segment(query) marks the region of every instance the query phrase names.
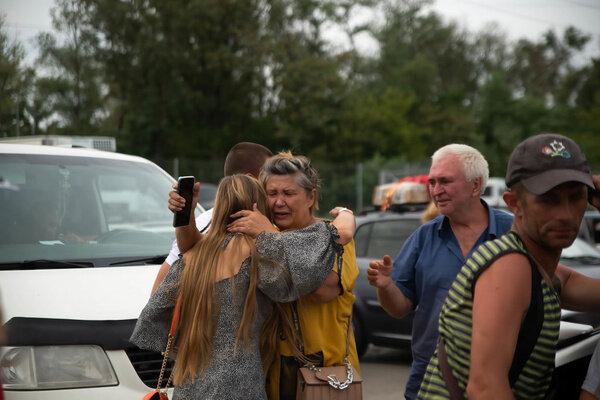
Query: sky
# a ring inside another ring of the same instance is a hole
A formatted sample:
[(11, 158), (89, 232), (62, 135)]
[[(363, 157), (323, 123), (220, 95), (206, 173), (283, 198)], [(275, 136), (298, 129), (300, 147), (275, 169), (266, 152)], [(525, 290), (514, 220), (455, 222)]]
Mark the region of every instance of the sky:
[[(571, 25), (593, 36), (593, 41), (588, 46), (585, 53), (587, 57), (600, 57), (600, 0), (435, 0), (432, 6), (426, 8), (436, 11), (448, 20), (453, 20), (461, 26), (473, 31), (480, 30), (490, 23), (495, 23), (512, 40), (524, 37), (533, 40), (538, 39), (542, 33), (551, 28), (561, 34), (566, 27)], [(7, 31), (11, 38), (22, 42), (28, 54), (25, 62), (32, 62), (33, 44), (32, 40), (38, 32), (53, 30), (49, 11), (55, 0), (0, 0), (0, 13), (5, 14)], [(360, 50), (369, 52), (374, 43), (364, 37), (358, 44)], [(336, 33), (332, 32), (332, 39), (335, 40)], [(362, 16), (356, 16), (357, 20)]]
[(600, 56), (600, 0), (458, 0), (436, 0), (432, 9), (447, 18), (454, 20), (460, 25), (473, 30), (479, 30), (491, 22), (497, 23), (501, 30), (505, 31), (510, 39), (515, 40), (522, 37), (530, 39), (537, 39), (550, 28), (561, 34), (571, 25), (592, 36), (592, 40), (587, 49), (586, 54), (598, 57)]

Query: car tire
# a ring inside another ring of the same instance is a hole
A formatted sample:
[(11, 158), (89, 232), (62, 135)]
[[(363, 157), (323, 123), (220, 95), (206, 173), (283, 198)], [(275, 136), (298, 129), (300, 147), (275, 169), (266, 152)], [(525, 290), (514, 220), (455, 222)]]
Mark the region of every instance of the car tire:
[(361, 358), (367, 350), (368, 345), (360, 319), (356, 313), (352, 317), (352, 324), (355, 340), (357, 352), (358, 357)]

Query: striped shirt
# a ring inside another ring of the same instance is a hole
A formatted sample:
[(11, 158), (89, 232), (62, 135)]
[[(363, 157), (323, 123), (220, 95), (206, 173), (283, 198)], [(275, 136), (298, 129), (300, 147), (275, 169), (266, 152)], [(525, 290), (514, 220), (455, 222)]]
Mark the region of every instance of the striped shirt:
[[(549, 386), (554, 368), (554, 360), (560, 323), (560, 307), (558, 295), (539, 274), (533, 260), (517, 235), (512, 231), (499, 238), (482, 244), (477, 249), (462, 267), (448, 294), (440, 315), (439, 326), (439, 333), (445, 344), (449, 364), (461, 390), (465, 392), (469, 376), (472, 323), (473, 296), (475, 283), (478, 276), (498, 258), (509, 253), (521, 253), (529, 257), (535, 276), (539, 278), (543, 300), (543, 308), (544, 316), (539, 335), (530, 354), (511, 387), (516, 399), (543, 399)], [(418, 395), (418, 399), (449, 399), (450, 397), (440, 370), (437, 349), (429, 363), (426, 374)]]

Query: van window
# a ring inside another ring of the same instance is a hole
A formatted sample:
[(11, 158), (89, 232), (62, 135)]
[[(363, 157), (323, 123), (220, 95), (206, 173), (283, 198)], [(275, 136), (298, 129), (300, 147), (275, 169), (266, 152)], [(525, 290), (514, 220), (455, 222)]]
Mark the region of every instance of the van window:
[(108, 265), (126, 258), (140, 258), (168, 254), (173, 240), (172, 215), (166, 205), (167, 194), (171, 188), (172, 179), (154, 164), (116, 159), (28, 154), (1, 154), (0, 159), (0, 223), (0, 263), (29, 261), (34, 260), (67, 261), (84, 260), (96, 266)]

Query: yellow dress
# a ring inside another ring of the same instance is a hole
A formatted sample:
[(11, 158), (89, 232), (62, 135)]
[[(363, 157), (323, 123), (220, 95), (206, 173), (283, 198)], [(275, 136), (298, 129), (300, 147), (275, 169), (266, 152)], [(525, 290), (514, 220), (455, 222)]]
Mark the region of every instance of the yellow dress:
[[(329, 303), (320, 303), (313, 301), (306, 296), (297, 301), (297, 306), (304, 347), (304, 354), (310, 355), (322, 352), (323, 366), (342, 365), (346, 352), (346, 339), (350, 315), (355, 297), (352, 291), (359, 272), (356, 262), (354, 240), (344, 246), (341, 281), (343, 292)], [(288, 389), (290, 395), (280, 394), (280, 379), (282, 367), (282, 358), (293, 357), (289, 341), (283, 339), (278, 342), (278, 354), (267, 375), (267, 394), (269, 399), (274, 400), (293, 398), (291, 392), (295, 393), (295, 386)], [(357, 352), (353, 332), (351, 328), (350, 333), (349, 359), (352, 365), (360, 372)], [(287, 311), (291, 313), (291, 303)], [(333, 269), (337, 273), (337, 264)]]

